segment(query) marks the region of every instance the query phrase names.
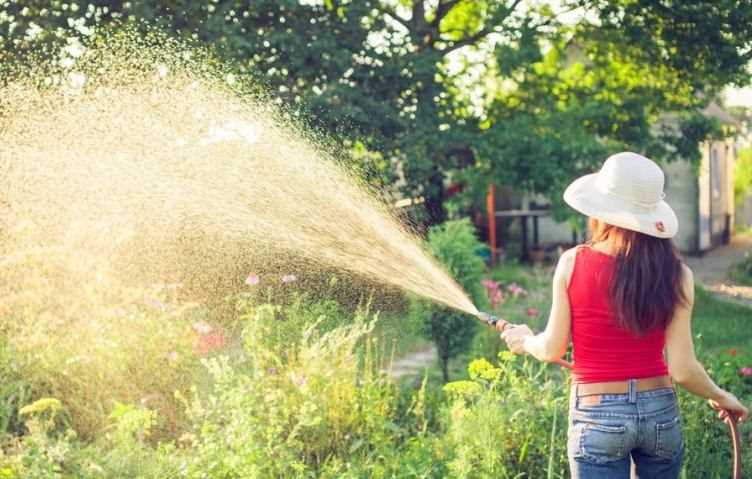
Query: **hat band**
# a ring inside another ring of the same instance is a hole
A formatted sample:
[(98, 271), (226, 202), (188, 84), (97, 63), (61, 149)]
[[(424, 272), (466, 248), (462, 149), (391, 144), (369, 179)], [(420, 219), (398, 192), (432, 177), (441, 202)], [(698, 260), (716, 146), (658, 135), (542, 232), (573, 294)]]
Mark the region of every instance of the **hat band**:
[(604, 194), (614, 197), (638, 207), (643, 209), (647, 212), (651, 212), (655, 210), (663, 199), (665, 198), (665, 193), (661, 191), (658, 201), (641, 201), (627, 195), (623, 195), (614, 191), (609, 188), (604, 188), (597, 186), (600, 191)]

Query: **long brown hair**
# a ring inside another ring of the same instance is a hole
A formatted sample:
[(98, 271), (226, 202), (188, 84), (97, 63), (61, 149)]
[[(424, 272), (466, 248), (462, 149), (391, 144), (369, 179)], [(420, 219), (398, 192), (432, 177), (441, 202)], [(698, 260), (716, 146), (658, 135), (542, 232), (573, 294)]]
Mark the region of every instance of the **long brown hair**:
[(638, 335), (643, 335), (657, 328), (665, 328), (671, 320), (676, 308), (687, 301), (682, 285), (682, 262), (671, 240), (658, 238), (605, 223), (591, 218), (589, 224), (591, 235), (591, 241), (595, 243), (607, 241), (612, 245), (612, 253), (615, 257), (615, 269), (613, 278), (609, 288), (609, 299), (620, 326)]

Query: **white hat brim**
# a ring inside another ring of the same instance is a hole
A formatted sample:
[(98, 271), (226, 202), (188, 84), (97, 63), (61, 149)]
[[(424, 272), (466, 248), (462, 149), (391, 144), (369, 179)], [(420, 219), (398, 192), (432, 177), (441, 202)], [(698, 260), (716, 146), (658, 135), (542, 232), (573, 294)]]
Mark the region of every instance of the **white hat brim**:
[(568, 186), (564, 193), (565, 202), (580, 213), (618, 227), (640, 232), (657, 238), (672, 238), (678, 233), (678, 220), (674, 211), (665, 201), (661, 201), (650, 211), (636, 206), (627, 200), (602, 192), (596, 185), (598, 173), (582, 176)]

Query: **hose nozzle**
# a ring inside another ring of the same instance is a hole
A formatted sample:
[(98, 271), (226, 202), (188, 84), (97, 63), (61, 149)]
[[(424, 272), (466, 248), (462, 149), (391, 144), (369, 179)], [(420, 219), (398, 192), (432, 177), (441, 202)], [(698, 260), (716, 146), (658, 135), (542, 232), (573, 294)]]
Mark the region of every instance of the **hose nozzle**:
[(510, 324), (509, 322), (503, 319), (488, 313), (482, 312), (477, 313), (477, 318), (486, 323), (493, 328), (497, 329), (497, 323), (502, 325), (501, 331), (505, 330)]
[(486, 323), (492, 327), (496, 327), (496, 325), (501, 319), (495, 316), (488, 313), (482, 312), (478, 312), (477, 316), (480, 320)]

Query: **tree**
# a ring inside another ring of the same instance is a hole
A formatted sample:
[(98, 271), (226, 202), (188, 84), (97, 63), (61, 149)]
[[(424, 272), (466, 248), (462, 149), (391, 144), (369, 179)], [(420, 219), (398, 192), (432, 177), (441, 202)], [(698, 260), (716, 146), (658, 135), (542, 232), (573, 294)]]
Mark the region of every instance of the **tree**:
[[(749, 0), (725, 0), (698, 2), (659, 2), (648, 0), (567, 0), (528, 2), (517, 0), (272, 0), (203, 2), (196, 0), (122, 2), (114, 0), (41, 0), (0, 3), (0, 29), (9, 32), (3, 39), (0, 60), (23, 59), (34, 45), (57, 46), (72, 35), (85, 36), (88, 27), (140, 20), (154, 24), (183, 37), (214, 46), (219, 53), (236, 64), (241, 74), (265, 85), (274, 99), (291, 107), (313, 127), (346, 144), (378, 155), (357, 155), (370, 160), (365, 170), (386, 185), (401, 176), (404, 194), (424, 197), (430, 224), (444, 220), (445, 181), (451, 176), (467, 177), (476, 196), (483, 192), (488, 181), (553, 195), (567, 179), (593, 167), (610, 150), (628, 148), (667, 158), (686, 153), (714, 128), (698, 112), (726, 83), (745, 84), (749, 79), (748, 63), (752, 54), (752, 6)], [(657, 118), (669, 110), (679, 119), (672, 128), (655, 129)]]
[[(477, 253), (485, 247), (475, 236), (473, 225), (467, 219), (450, 221), (433, 227), (428, 232), (428, 249), (445, 267), (469, 295), (474, 304), (481, 306), (484, 299), (481, 282), (485, 269), (485, 264)], [(450, 359), (467, 350), (476, 332), (476, 322), (465, 314), (424, 300), (414, 300), (412, 307), (411, 316), (420, 323), (423, 334), (434, 342), (444, 382), (449, 381), (449, 363)]]

